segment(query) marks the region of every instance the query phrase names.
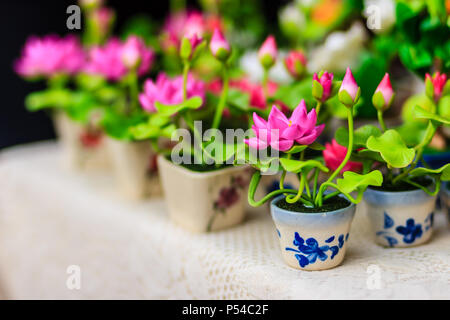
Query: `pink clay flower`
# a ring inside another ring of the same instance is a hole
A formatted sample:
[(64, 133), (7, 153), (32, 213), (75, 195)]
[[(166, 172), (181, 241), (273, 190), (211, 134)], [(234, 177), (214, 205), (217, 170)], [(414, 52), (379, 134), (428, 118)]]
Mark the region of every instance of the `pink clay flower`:
[(322, 86), (323, 90), (322, 96), (320, 100), (322, 102), (324, 102), (328, 100), (331, 94), (333, 77), (333, 73), (329, 73), (325, 71), (320, 77), (320, 79), (316, 72), (313, 76), (313, 81), (315, 80), (316, 81)]
[(432, 97), (436, 102), (440, 99), (443, 92), (443, 89), (447, 81), (447, 77), (446, 73), (440, 74), (440, 72), (435, 72), (432, 77), (427, 73), (425, 77), (425, 82), (429, 81), (432, 83), (433, 89), (433, 97)]
[(292, 77), (296, 78), (300, 78), (304, 73), (306, 66), (307, 61), (302, 51), (298, 50), (297, 51), (293, 50), (294, 51), (290, 51), (284, 61), (285, 65), (286, 68)]
[(355, 80), (350, 68), (347, 68), (346, 73), (342, 82), (339, 92), (345, 91), (349, 94), (353, 101), (355, 101), (359, 87)]
[[(171, 79), (167, 77), (165, 73), (160, 73), (155, 82), (152, 80), (147, 80), (144, 85), (144, 92), (139, 95), (139, 100), (143, 108), (144, 109), (149, 112), (156, 112), (155, 103), (156, 101), (165, 105), (173, 105), (181, 103), (183, 100), (183, 77), (179, 76)], [(200, 96), (204, 101), (205, 95), (205, 86), (203, 82), (195, 79), (191, 74), (189, 74), (187, 84), (187, 97), (190, 98), (196, 96)]]
[[(332, 170), (336, 170), (340, 166), (344, 159), (346, 155), (348, 149), (344, 146), (339, 145), (334, 138), (331, 143), (325, 143), (325, 150), (323, 150), (323, 156), (327, 167)], [(341, 174), (346, 171), (352, 171), (357, 172), (361, 171), (362, 167), (362, 163), (349, 161), (347, 163), (341, 171)]]
[(277, 45), (275, 39), (273, 35), (269, 35), (264, 42), (260, 48), (258, 52), (258, 57), (260, 61), (264, 68), (269, 68), (274, 65), (275, 62), (277, 58), (278, 52)]
[(90, 73), (101, 75), (112, 81), (117, 81), (123, 78), (129, 71), (128, 62), (133, 63), (138, 59), (139, 61), (138, 73), (140, 76), (148, 72), (154, 60), (154, 53), (150, 48), (146, 48), (142, 41), (132, 35), (125, 44), (116, 38), (112, 38), (103, 46), (97, 46), (92, 48), (89, 53), (89, 60), (85, 70)]
[(15, 62), (14, 67), (15, 71), (20, 75), (27, 78), (42, 77), (50, 77), (59, 73), (72, 75), (81, 70), (85, 61), (85, 55), (78, 39), (73, 36), (69, 36), (62, 38), (56, 35), (50, 35), (42, 38), (34, 37), (29, 38), (25, 45), (20, 58)]
[(231, 48), (228, 42), (223, 35), (220, 30), (216, 28), (214, 31), (213, 35), (210, 42), (210, 48), (211, 52), (214, 56), (215, 57), (219, 59), (225, 59), (229, 56)]
[(389, 74), (387, 72), (375, 91), (375, 95), (378, 91), (382, 94), (384, 101), (384, 105), (380, 106), (383, 110), (387, 109), (390, 105), (392, 101), (391, 100), (394, 94), (394, 93), (390, 80)]
[(251, 147), (258, 149), (264, 149), (269, 146), (280, 151), (287, 151), (293, 146), (295, 142), (301, 145), (309, 145), (313, 143), (323, 131), (325, 124), (316, 126), (317, 116), (314, 109), (308, 113), (303, 99), (293, 112), (289, 119), (275, 106), (273, 106), (267, 122), (255, 113), (253, 115), (254, 124), (251, 128), (257, 136), (243, 141)]

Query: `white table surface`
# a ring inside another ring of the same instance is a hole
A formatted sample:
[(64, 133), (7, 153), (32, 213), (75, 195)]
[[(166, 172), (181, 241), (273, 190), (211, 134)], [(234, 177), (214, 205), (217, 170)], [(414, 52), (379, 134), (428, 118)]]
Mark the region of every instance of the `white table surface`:
[[(373, 244), (365, 215), (364, 205), (359, 206), (350, 234), (348, 251), (343, 264), (335, 269), (317, 272), (310, 272), (291, 269), (282, 262), (275, 230), (267, 206), (249, 214), (245, 223), (235, 228), (213, 234), (193, 235), (171, 224), (167, 217), (164, 201), (160, 199), (130, 203), (115, 193), (112, 177), (106, 172), (75, 172), (62, 168), (58, 144), (47, 142), (12, 148), (0, 152), (0, 283), (8, 298), (65, 299), (314, 299), (450, 299), (450, 228), (443, 214), (437, 213), (435, 219), (435, 233), (431, 242), (419, 247), (406, 249), (386, 249)], [(65, 282), (69, 276), (66, 272), (69, 265), (78, 265), (81, 271), (81, 289), (69, 290)]]

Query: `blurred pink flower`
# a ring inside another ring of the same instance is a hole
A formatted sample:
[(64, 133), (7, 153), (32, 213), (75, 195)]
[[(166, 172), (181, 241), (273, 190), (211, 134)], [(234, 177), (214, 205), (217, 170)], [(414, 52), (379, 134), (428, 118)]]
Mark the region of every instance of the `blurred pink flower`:
[(350, 68), (347, 68), (346, 73), (342, 82), (339, 92), (344, 91), (344, 90), (349, 94), (353, 101), (355, 101), (355, 100), (357, 93), (359, 87), (355, 80)]
[(125, 44), (116, 38), (112, 38), (103, 46), (97, 46), (90, 49), (88, 62), (86, 68), (87, 72), (94, 74), (102, 75), (109, 80), (118, 81), (128, 73), (129, 69), (124, 63), (123, 56), (130, 60), (129, 62), (139, 56), (140, 60), (140, 64), (138, 68), (138, 73), (140, 76), (148, 72), (154, 60), (154, 54), (152, 50), (145, 47), (142, 41), (132, 35)]
[(389, 106), (391, 102), (391, 98), (393, 97), (394, 93), (390, 80), (389, 75), (387, 72), (379, 84), (375, 92), (376, 93), (380, 91), (382, 95), (384, 100), (384, 108), (388, 107)]
[(441, 97), (443, 90), (444, 87), (447, 81), (447, 77), (446, 73), (440, 74), (440, 72), (435, 72), (432, 77), (427, 73), (425, 77), (425, 81), (429, 81), (432, 83), (434, 91), (433, 92), (433, 100), (438, 101)]
[[(155, 82), (152, 80), (147, 80), (144, 85), (144, 92), (139, 95), (139, 100), (143, 108), (147, 111), (152, 112), (156, 111), (154, 104), (156, 101), (162, 104), (169, 105), (173, 105), (181, 103), (183, 100), (183, 77), (179, 76), (171, 79), (167, 77), (165, 73), (160, 73)], [(200, 96), (204, 101), (205, 95), (205, 86), (202, 81), (194, 79), (193, 75), (189, 73), (187, 84), (187, 97), (190, 98), (196, 96)]]
[(220, 59), (223, 55), (226, 59), (228, 57), (231, 49), (229, 44), (222, 33), (221, 33), (219, 29), (214, 29), (214, 32), (210, 42), (210, 48), (211, 52), (215, 57)]
[(262, 65), (266, 68), (268, 68), (272, 66), (275, 62), (277, 58), (278, 52), (277, 45), (275, 39), (273, 35), (269, 35), (264, 42), (260, 48), (258, 52), (258, 57)]
[(316, 126), (317, 116), (314, 109), (308, 113), (303, 99), (293, 112), (289, 119), (275, 106), (273, 106), (267, 122), (255, 113), (253, 115), (254, 124), (252, 128), (256, 136), (252, 138), (243, 140), (252, 148), (265, 149), (270, 145), (273, 148), (282, 151), (288, 151), (296, 142), (301, 145), (309, 145), (313, 143), (323, 131), (325, 124)]
[(302, 51), (298, 50), (293, 50), (288, 53), (288, 54), (284, 60), (284, 61), (286, 68), (292, 77), (296, 78), (300, 78), (303, 74), (305, 70), (307, 61)]
[(123, 45), (121, 51), (121, 57), (122, 61), (127, 68), (131, 69), (135, 68), (139, 66), (142, 73), (145, 70), (149, 70), (154, 59), (154, 52), (149, 48), (147, 48), (143, 40), (136, 36), (130, 36)]
[(108, 34), (111, 28), (115, 15), (114, 10), (111, 9), (106, 7), (101, 7), (93, 12), (92, 15), (93, 20), (97, 28), (102, 36), (104, 36)]
[[(323, 150), (323, 156), (327, 167), (332, 170), (336, 170), (340, 166), (344, 159), (346, 155), (348, 149), (344, 146), (339, 145), (334, 138), (331, 143), (325, 143), (325, 150)], [(341, 174), (346, 171), (352, 171), (357, 172), (361, 171), (362, 167), (362, 163), (349, 161), (347, 163), (341, 171)]]
[(36, 37), (32, 37), (28, 39), (23, 49), (21, 57), (15, 62), (14, 67), (15, 71), (20, 75), (24, 77), (50, 77), (55, 74), (61, 73), (66, 74), (74, 74), (81, 70), (85, 61), (85, 55), (78, 39), (73, 36), (69, 36), (62, 38), (56, 35), (50, 35), (42, 38)]
[(325, 71), (320, 78), (318, 77), (317, 73), (314, 73), (313, 78), (313, 82), (314, 80), (316, 81), (322, 86), (323, 90), (321, 101), (321, 102), (325, 102), (330, 97), (331, 93), (332, 86), (333, 74)]

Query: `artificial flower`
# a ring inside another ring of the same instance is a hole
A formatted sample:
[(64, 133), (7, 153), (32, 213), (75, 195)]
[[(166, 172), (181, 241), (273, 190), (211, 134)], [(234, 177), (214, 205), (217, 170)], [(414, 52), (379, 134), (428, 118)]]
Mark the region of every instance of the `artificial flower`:
[(315, 80), (322, 89), (322, 92), (321, 97), (319, 94), (315, 94), (314, 90), (313, 89), (313, 94), (316, 99), (322, 102), (324, 102), (328, 100), (331, 94), (332, 88), (333, 74), (325, 71), (322, 75), (318, 76), (317, 73), (314, 73), (313, 78), (313, 84)]
[(392, 103), (394, 95), (394, 92), (392, 86), (390, 82), (390, 78), (388, 73), (386, 73), (382, 80), (375, 91), (374, 95), (372, 100), (374, 105), (377, 109), (383, 110), (383, 111), (389, 108)]
[(302, 77), (305, 71), (306, 64), (307, 62), (305, 57), (302, 51), (298, 50), (294, 50), (289, 52), (284, 61), (286, 68), (292, 77), (298, 79)]
[[(425, 81), (426, 85), (427, 88), (426, 92), (429, 97), (435, 101), (437, 101), (441, 98), (443, 91), (444, 87), (447, 81), (447, 77), (446, 73), (440, 74), (440, 72), (435, 72), (432, 77), (427, 73), (425, 77)], [(431, 87), (432, 90), (427, 89)]]
[(275, 64), (278, 54), (277, 44), (273, 35), (269, 35), (264, 42), (260, 48), (258, 52), (258, 57), (260, 61), (260, 62), (265, 69), (269, 69), (270, 68)]
[(231, 50), (230, 46), (228, 42), (220, 31), (219, 29), (214, 29), (214, 32), (210, 42), (210, 50), (213, 55), (213, 56), (222, 61), (226, 60), (229, 56), (231, 52)]
[[(325, 143), (325, 150), (323, 150), (323, 156), (327, 167), (332, 170), (336, 170), (341, 164), (344, 160), (348, 149), (344, 146), (339, 145), (334, 138), (331, 143)], [(341, 174), (346, 171), (360, 172), (362, 168), (362, 164), (358, 162), (348, 161), (341, 171)]]

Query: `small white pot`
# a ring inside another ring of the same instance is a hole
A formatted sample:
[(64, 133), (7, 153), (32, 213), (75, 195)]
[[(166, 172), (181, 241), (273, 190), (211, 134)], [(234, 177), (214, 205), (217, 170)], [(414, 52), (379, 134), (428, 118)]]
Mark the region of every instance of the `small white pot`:
[(446, 214), (448, 218), (448, 222), (450, 223), (450, 191), (448, 188), (448, 187), (450, 184), (450, 182), (443, 182), (441, 188), (440, 196), (442, 212), (443, 210), (444, 214)]
[(94, 133), (88, 131), (87, 128), (73, 121), (62, 111), (57, 111), (53, 113), (53, 120), (56, 132), (63, 150), (63, 157), (64, 165), (72, 169), (105, 169), (109, 167), (109, 161), (108, 154), (103, 133), (99, 131)]
[(129, 199), (136, 200), (148, 197), (156, 197), (161, 196), (162, 191), (160, 186), (157, 168), (157, 155), (152, 149), (149, 142), (128, 142), (116, 140), (107, 136), (106, 141), (117, 187), (120, 193)]
[(208, 172), (195, 172), (174, 164), (162, 156), (158, 156), (159, 171), (170, 218), (173, 222), (190, 231), (197, 233), (215, 231), (231, 227), (241, 223), (245, 216), (245, 205), (247, 201), (247, 194), (250, 171), (247, 166), (232, 167)]
[(420, 189), (416, 190), (400, 192), (391, 192), (375, 190), (368, 188), (364, 194), (364, 199), (367, 205), (367, 212), (375, 238), (376, 242), (381, 245), (387, 247), (407, 247), (416, 246), (424, 243), (429, 240), (432, 234), (436, 196), (430, 196)]
[(349, 206), (345, 208), (333, 211), (322, 213), (309, 213), (293, 212), (279, 208), (276, 203), (285, 197), (283, 195), (274, 199), (271, 203), (271, 214), (277, 229), (282, 256), (287, 265), (294, 268), (308, 271), (329, 269), (338, 266), (343, 260), (346, 252), (350, 229), (356, 207), (353, 203)]

